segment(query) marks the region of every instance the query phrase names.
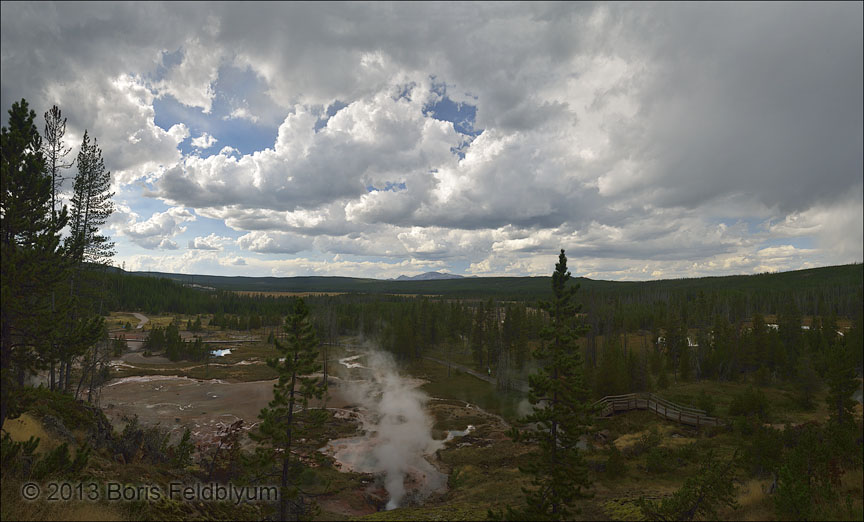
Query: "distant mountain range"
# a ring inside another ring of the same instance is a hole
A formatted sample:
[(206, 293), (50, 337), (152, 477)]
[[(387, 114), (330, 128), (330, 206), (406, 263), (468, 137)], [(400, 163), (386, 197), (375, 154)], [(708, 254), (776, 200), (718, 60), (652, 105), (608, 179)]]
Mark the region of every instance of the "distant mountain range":
[(428, 272), (414, 276), (401, 275), (394, 281), (419, 281), (440, 280), (459, 279), (463, 279), (464, 276), (433, 271), (432, 272)]
[[(374, 294), (413, 294), (457, 296), (469, 298), (494, 296), (501, 299), (547, 299), (551, 290), (550, 276), (532, 277), (467, 277), (437, 272), (431, 272), (412, 277), (404, 276), (388, 280), (331, 276), (263, 277), (199, 275), (153, 272), (131, 272), (132, 275), (171, 279), (184, 284), (230, 291), (275, 292), (326, 292)], [(840, 289), (850, 299), (859, 299), (862, 285), (862, 263), (848, 265), (814, 268), (788, 272), (631, 282), (595, 280), (582, 277), (573, 277), (573, 282), (581, 285), (580, 295), (599, 292), (609, 295), (623, 295), (644, 292), (653, 300), (663, 299), (671, 292), (689, 292), (693, 294), (719, 290), (749, 295), (783, 292), (832, 287)], [(114, 268), (116, 272), (124, 273), (120, 268)]]

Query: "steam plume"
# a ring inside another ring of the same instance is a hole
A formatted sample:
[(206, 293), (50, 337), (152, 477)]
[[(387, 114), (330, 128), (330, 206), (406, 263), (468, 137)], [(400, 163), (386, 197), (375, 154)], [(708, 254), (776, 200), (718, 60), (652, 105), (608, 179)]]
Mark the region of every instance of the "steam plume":
[(421, 493), (428, 493), (443, 488), (446, 483), (446, 476), (436, 470), (424, 457), (441, 447), (442, 442), (434, 440), (431, 435), (432, 422), (424, 409), (429, 397), (417, 388), (420, 382), (400, 375), (391, 356), (384, 352), (372, 350), (366, 353), (366, 366), (370, 377), (361, 381), (351, 381), (345, 391), (367, 409), (368, 413), (364, 420), (364, 429), (368, 432), (371, 449), (371, 462), (365, 463), (377, 471), (384, 473), (384, 483), (390, 498), (386, 508), (391, 509), (398, 507), (406, 495), (405, 480), (409, 474), (423, 485)]

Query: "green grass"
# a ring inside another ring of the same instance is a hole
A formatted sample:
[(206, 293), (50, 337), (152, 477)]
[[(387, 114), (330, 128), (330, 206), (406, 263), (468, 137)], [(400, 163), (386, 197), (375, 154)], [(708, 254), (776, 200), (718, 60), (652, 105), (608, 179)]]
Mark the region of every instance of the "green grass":
[(414, 362), (405, 369), (412, 375), (425, 379), (429, 382), (420, 388), (430, 396), (448, 399), (455, 399), (477, 405), (487, 411), (501, 416), (508, 421), (513, 421), (520, 417), (519, 408), (520, 403), (525, 400), (525, 395), (514, 391), (500, 391), (492, 384), (452, 368), (448, 378), (447, 373), (447, 367), (432, 361), (423, 360)]
[[(659, 396), (670, 401), (687, 406), (697, 407), (699, 394), (703, 391), (711, 397), (715, 405), (715, 416), (722, 418), (727, 418), (730, 404), (735, 396), (745, 392), (751, 384), (743, 382), (736, 382), (704, 380), (700, 381), (672, 383), (668, 389), (657, 392)], [(814, 408), (810, 410), (802, 408), (795, 399), (795, 394), (790, 383), (780, 383), (776, 385), (760, 387), (754, 385), (754, 388), (762, 392), (765, 396), (769, 404), (769, 420), (773, 423), (780, 424), (788, 422), (794, 424), (827, 418), (827, 411), (824, 401), (824, 389), (814, 400)]]

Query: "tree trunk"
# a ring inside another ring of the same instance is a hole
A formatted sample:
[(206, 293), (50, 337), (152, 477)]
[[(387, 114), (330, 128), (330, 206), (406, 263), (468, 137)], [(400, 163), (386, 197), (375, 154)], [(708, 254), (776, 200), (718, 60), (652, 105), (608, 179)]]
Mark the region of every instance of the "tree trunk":
[[(292, 428), (295, 400), (296, 372), (293, 372), (291, 380), (291, 387), (289, 397), (288, 413), (286, 434), (287, 438), (283, 463), (283, 467), (281, 480), (282, 492), (280, 496), (280, 520), (287, 520), (287, 501), (286, 494), (288, 486), (290, 459), (290, 455), (292, 443)], [(295, 364), (297, 358), (295, 353)]]
[(65, 372), (65, 379), (64, 384), (65, 386), (64, 391), (71, 391), (70, 381), (71, 377), (72, 356), (69, 356), (65, 364), (66, 367)]

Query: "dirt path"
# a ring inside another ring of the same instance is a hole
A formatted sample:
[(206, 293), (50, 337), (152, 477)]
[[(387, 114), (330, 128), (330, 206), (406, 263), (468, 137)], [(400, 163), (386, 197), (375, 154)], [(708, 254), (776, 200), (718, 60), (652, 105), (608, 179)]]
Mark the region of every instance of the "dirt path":
[(149, 318), (148, 318), (142, 314), (136, 312), (132, 314), (140, 321), (138, 325), (137, 324), (136, 329), (142, 329), (144, 325), (148, 322), (149, 322)]

